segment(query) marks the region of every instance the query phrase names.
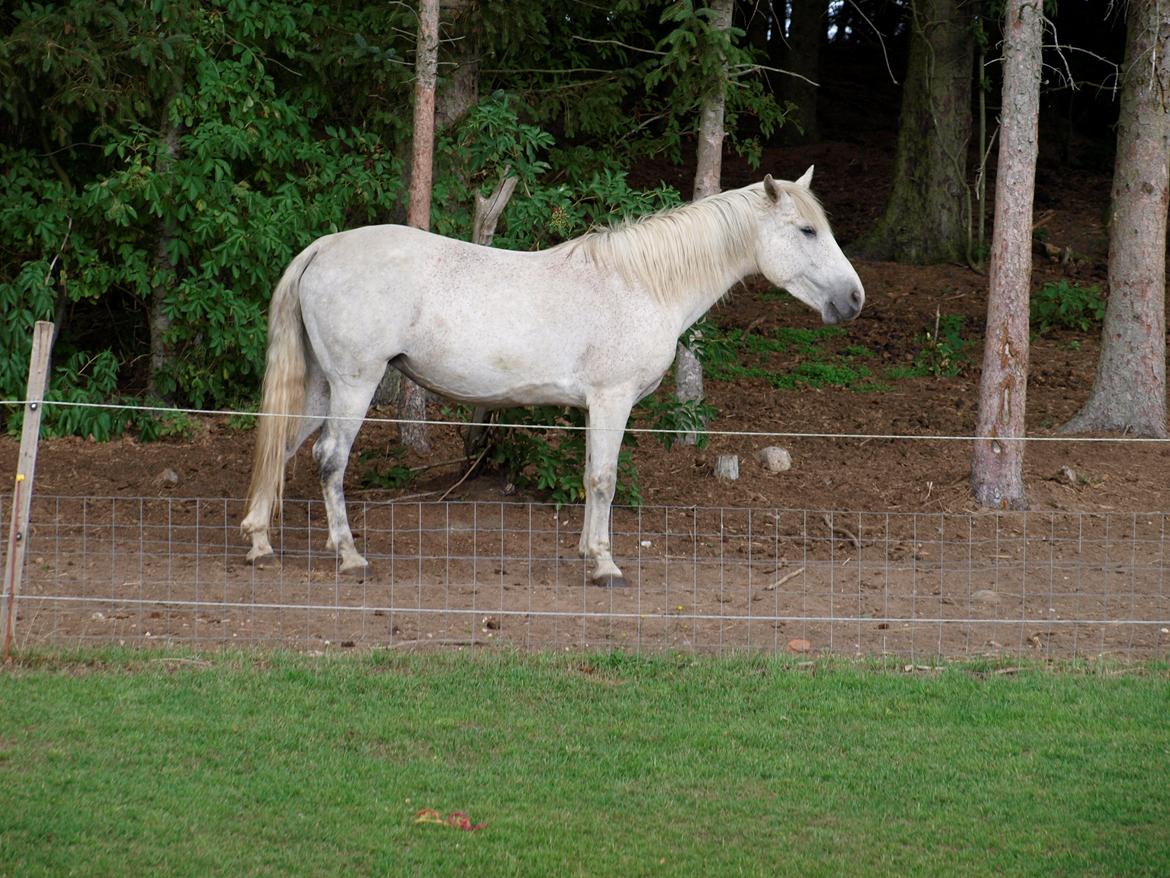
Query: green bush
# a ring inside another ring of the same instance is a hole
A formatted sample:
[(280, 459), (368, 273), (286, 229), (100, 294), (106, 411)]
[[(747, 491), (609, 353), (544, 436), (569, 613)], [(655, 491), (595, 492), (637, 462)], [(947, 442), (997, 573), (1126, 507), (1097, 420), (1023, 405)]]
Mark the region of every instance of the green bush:
[(921, 346), (914, 360), (914, 373), (921, 376), (952, 377), (961, 374), (968, 362), (966, 351), (970, 342), (962, 337), (965, 321), (963, 317), (955, 314), (941, 315), (937, 313), (933, 329), (926, 330), (921, 337)]
[(635, 409), (635, 415), (644, 420), (647, 428), (657, 431), (654, 435), (665, 448), (672, 448), (677, 440), (692, 434), (696, 437), (695, 445), (699, 448), (704, 448), (708, 442), (707, 427), (717, 414), (715, 407), (703, 400), (691, 400), (681, 401), (672, 395), (659, 394), (642, 400)]
[(368, 489), (372, 488), (393, 490), (403, 488), (413, 482), (417, 472), (400, 461), (406, 451), (404, 447), (398, 445), (375, 451), (364, 451), (359, 454), (359, 461), (362, 466), (360, 481), (362, 487)]
[[(0, 44), (0, 70), (16, 87), (0, 96), (0, 112), (18, 119), (28, 101), (42, 100), (41, 133), (24, 143), (19, 128), (0, 145), (0, 218), (11, 244), (0, 257), (0, 307), (8, 317), (0, 328), (0, 394), (22, 395), (32, 323), (56, 318), (60, 331), (55, 360), (67, 364), (52, 375), (51, 396), (75, 402), (118, 402), (120, 389), (144, 378), (128, 375), (127, 364), (144, 359), (141, 340), (150, 338), (148, 313), (170, 324), (156, 340), (164, 354), (162, 365), (147, 376), (154, 392), (174, 403), (229, 408), (253, 397), (263, 366), (266, 335), (264, 316), (272, 285), (295, 252), (323, 233), (383, 216), (400, 200), (398, 163), (376, 134), (331, 122), (301, 56), (314, 28), (313, 7), (301, 2), (179, 4), (164, 1), (130, 6), (75, 0), (55, 8), (23, 6), (12, 15), (12, 31)], [(74, 409), (46, 426), (104, 438), (135, 426), (152, 436), (147, 420), (97, 409)], [(86, 316), (116, 314), (117, 333), (92, 326)]]
[[(515, 426), (495, 431), (489, 458), (493, 465), (504, 469), (513, 484), (545, 493), (557, 507), (585, 501), (584, 478), (586, 447), (585, 418), (584, 411), (548, 406), (503, 410), (499, 415), (499, 422)], [(627, 433), (619, 457), (615, 499), (617, 503), (638, 506), (642, 501), (638, 477), (629, 449), (635, 439)], [(550, 425), (555, 429), (540, 429)]]
[(1062, 280), (1047, 283), (1032, 295), (1030, 306), (1030, 318), (1032, 329), (1036, 334), (1045, 334), (1055, 329), (1072, 330), (1082, 332), (1090, 331), (1103, 321), (1105, 310), (1105, 300), (1098, 285), (1084, 287)]

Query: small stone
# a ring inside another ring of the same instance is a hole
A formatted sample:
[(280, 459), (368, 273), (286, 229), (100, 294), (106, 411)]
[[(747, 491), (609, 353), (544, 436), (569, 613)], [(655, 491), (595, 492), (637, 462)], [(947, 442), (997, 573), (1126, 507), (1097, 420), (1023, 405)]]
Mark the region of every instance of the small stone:
[(785, 448), (778, 446), (768, 446), (756, 453), (757, 460), (763, 468), (772, 473), (778, 473), (791, 469), (792, 464), (791, 455)]
[(156, 480), (165, 486), (176, 486), (180, 483), (180, 478), (177, 472), (170, 468), (166, 468), (158, 475)]
[(739, 463), (737, 455), (731, 455), (723, 454), (716, 457), (714, 468), (714, 473), (717, 478), (733, 481), (739, 479)]
[(1072, 468), (1067, 465), (1062, 465), (1058, 473), (1059, 479), (1075, 486), (1078, 482), (1078, 478), (1076, 473)]
[(795, 638), (788, 641), (787, 648), (790, 652), (797, 653), (806, 653), (812, 650), (812, 644), (807, 639)]
[(972, 600), (977, 602), (989, 604), (998, 604), (1000, 601), (1000, 595), (994, 591), (987, 589), (982, 589), (974, 592), (971, 596)]

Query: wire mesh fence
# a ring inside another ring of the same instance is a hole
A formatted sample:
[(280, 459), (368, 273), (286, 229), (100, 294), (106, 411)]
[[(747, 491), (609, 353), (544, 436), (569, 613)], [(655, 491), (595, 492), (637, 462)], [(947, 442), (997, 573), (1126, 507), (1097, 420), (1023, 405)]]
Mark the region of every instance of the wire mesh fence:
[(237, 499), (36, 496), (33, 502), (24, 584), (17, 608), (18, 644), (264, 644), (310, 649), (495, 645), (524, 649), (609, 649), (714, 653), (753, 651), (928, 659), (938, 657), (1113, 657), (1138, 660), (1170, 657), (1170, 596), (1166, 582), (1166, 514), (1035, 512), (965, 514), (672, 507), (616, 508), (613, 513), (614, 554), (625, 575), (625, 587), (595, 586), (577, 553), (581, 508), (506, 502), (354, 502), (348, 508), (360, 548), (372, 564), (363, 579), (338, 573), (320, 501), (287, 501), (273, 534), (276, 558), (250, 565), (237, 527), (244, 509)]

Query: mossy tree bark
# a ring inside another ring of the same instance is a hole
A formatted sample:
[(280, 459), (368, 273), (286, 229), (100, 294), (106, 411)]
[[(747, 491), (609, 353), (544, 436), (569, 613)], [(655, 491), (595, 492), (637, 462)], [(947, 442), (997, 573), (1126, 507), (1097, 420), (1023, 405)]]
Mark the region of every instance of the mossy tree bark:
[(896, 150), (893, 188), (884, 213), (870, 233), (852, 248), (856, 254), (864, 257), (922, 264), (966, 259), (968, 252), (970, 203), (966, 156), (971, 129), (971, 96), (974, 46), (972, 4), (966, 0), (914, 0), (911, 12), (911, 36)]
[(782, 87), (784, 98), (796, 106), (795, 116), (796, 124), (787, 123), (781, 131), (783, 142), (793, 144), (818, 142), (820, 138), (817, 114), (820, 50), (826, 39), (827, 3), (823, 0), (792, 0), (785, 66), (792, 75), (784, 78)]
[(1166, 437), (1165, 267), (1170, 161), (1170, 5), (1163, 0), (1130, 0), (1127, 9), (1127, 36), (1111, 204), (1109, 259), (1109, 293), (1095, 380), (1086, 404), (1062, 429), (1067, 432), (1118, 431), (1151, 437)]

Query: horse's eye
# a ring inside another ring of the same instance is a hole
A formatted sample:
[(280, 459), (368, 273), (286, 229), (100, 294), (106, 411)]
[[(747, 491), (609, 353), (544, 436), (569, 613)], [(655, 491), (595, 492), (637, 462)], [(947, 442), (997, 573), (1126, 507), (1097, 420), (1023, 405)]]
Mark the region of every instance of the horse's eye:
[(815, 238), (817, 234), (816, 230), (814, 228), (809, 226), (805, 226), (800, 228), (801, 233), (808, 238)]

